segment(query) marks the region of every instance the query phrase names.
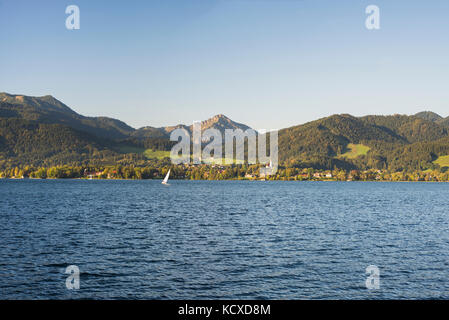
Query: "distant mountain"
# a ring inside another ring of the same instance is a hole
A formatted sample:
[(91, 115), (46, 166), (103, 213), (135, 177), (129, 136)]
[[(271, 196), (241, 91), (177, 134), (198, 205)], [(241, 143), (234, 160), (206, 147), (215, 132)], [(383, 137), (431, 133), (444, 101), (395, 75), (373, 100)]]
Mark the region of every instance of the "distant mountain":
[(50, 95), (39, 97), (35, 97), (19, 95), (13, 95), (5, 93), (0, 93), (0, 102), (5, 102), (11, 104), (19, 105), (24, 106), (45, 112), (51, 111), (58, 112), (62, 112), (70, 114), (76, 115), (76, 113), (64, 104)]
[(129, 126), (125, 123), (119, 120), (105, 117), (87, 117), (80, 115), (58, 100), (51, 96), (36, 97), (32, 97), (20, 95), (13, 95), (5, 93), (0, 93), (0, 117), (19, 118), (29, 120), (37, 121), (41, 123), (56, 124), (62, 124), (81, 131), (87, 132), (100, 137), (112, 139), (119, 139), (128, 137), (135, 129)]
[[(222, 133), (224, 133), (226, 129), (231, 129), (233, 130), (240, 129), (244, 131), (248, 129), (252, 129), (249, 126), (239, 123), (233, 121), (224, 115), (223, 114), (219, 114), (207, 120), (201, 122), (201, 126), (202, 130), (211, 129), (216, 129), (220, 131)], [(189, 126), (190, 130), (192, 130), (194, 126)]]
[[(58, 100), (51, 96), (35, 97), (20, 95), (14, 95), (6, 93), (0, 93), (0, 117), (17, 118), (36, 121), (41, 123), (60, 124), (104, 138), (113, 139), (125, 139), (130, 137), (139, 138), (168, 138), (172, 130), (179, 128), (185, 128), (190, 134), (192, 131), (192, 125), (184, 125), (170, 126), (159, 128), (148, 126), (136, 130), (120, 120), (106, 117), (87, 117), (80, 115)], [(250, 127), (233, 121), (225, 116), (220, 114), (202, 122), (202, 130), (210, 128), (218, 129), (223, 134), (225, 129), (240, 129), (245, 130)]]
[[(240, 129), (244, 131), (251, 128), (246, 125), (239, 123), (233, 121), (224, 115), (220, 114), (201, 122), (201, 127), (202, 131), (209, 129), (216, 129), (224, 135), (226, 129), (230, 129), (234, 130), (236, 129)], [(175, 129), (180, 128), (184, 128), (191, 134), (193, 130), (193, 125), (188, 126), (181, 124), (180, 125), (169, 127), (164, 127), (164, 131), (169, 134)]]
[(445, 127), (449, 127), (449, 117), (445, 118), (444, 118), (437, 121), (438, 124)]
[(434, 122), (439, 122), (437, 121), (443, 120), (443, 116), (442, 118), (439, 114), (429, 111), (423, 111), (425, 112), (421, 112), (414, 115), (417, 117), (426, 120)]
[(368, 116), (360, 118), (363, 121), (368, 124), (376, 126), (384, 130), (396, 135), (402, 139), (407, 143), (410, 143), (426, 141), (433, 141), (448, 136), (448, 129), (433, 122), (415, 116), (399, 115), (394, 115), (392, 116)]
[[(235, 122), (224, 115), (220, 114), (201, 122), (201, 127), (202, 131), (209, 129), (216, 129), (220, 131), (224, 135), (226, 129), (240, 129), (244, 131), (251, 128), (249, 126), (239, 123)], [(171, 132), (176, 129), (182, 128), (186, 130), (191, 135), (193, 130), (193, 125), (179, 124), (175, 126), (170, 126), (158, 128), (152, 127), (144, 127), (137, 130), (131, 136), (143, 138), (148, 137), (158, 137), (156, 138), (164, 137), (169, 138)]]
[(449, 128), (449, 117), (445, 118), (444, 118), (437, 114), (433, 112), (429, 111), (424, 111), (426, 112), (421, 112), (415, 115), (416, 116), (420, 118), (434, 122), (440, 125), (440, 126), (447, 127)]
[(159, 128), (148, 126), (144, 127), (143, 127), (136, 130), (132, 133), (131, 134), (132, 137), (140, 139), (151, 138), (168, 138), (167, 134), (163, 128)]

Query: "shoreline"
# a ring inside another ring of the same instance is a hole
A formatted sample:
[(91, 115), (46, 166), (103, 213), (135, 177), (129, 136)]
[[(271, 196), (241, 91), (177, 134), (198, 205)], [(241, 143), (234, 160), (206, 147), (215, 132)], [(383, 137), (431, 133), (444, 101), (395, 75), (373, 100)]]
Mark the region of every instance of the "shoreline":
[[(229, 181), (238, 181), (261, 182), (295, 182), (299, 183), (304, 182), (326, 182), (349, 183), (371, 182), (380, 183), (449, 183), (449, 181), (415, 181), (399, 180), (395, 181), (389, 180), (351, 180), (347, 181), (333, 180), (295, 180), (275, 179), (271, 180), (251, 179), (178, 179), (172, 178), (171, 181), (213, 181), (215, 182), (220, 181), (224, 182)], [(41, 181), (65, 180), (84, 181), (162, 181), (162, 179), (125, 179), (121, 178), (111, 179), (102, 179), (94, 178), (96, 179), (80, 178), (44, 178), (46, 179), (38, 178), (9, 178), (1, 177), (0, 181), (5, 180), (24, 181), (28, 180)]]

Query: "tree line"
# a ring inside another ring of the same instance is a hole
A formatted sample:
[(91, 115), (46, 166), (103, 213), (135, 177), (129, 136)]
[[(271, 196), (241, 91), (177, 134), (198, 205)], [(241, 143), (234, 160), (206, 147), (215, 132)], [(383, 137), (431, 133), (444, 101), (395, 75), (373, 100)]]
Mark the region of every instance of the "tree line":
[(250, 165), (242, 164), (225, 166), (209, 165), (172, 165), (159, 163), (159, 165), (141, 167), (132, 165), (126, 166), (121, 165), (109, 166), (56, 166), (48, 167), (18, 166), (0, 170), (0, 178), (70, 179), (162, 179), (171, 168), (171, 179), (200, 180), (237, 180), (241, 179), (256, 180), (262, 179), (267, 180), (310, 181), (430, 181), (449, 182), (449, 171), (438, 168), (421, 171), (395, 171), (374, 169), (362, 170), (347, 170), (335, 168), (331, 170), (326, 170), (310, 168), (286, 167), (281, 166), (273, 176), (260, 177), (260, 165)]

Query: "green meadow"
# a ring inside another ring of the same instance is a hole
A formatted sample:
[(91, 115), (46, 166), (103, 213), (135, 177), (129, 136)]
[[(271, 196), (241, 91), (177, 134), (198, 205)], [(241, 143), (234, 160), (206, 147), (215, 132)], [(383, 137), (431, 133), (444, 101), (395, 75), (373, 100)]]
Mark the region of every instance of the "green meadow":
[(436, 161), (435, 159), (434, 163), (440, 165), (440, 167), (449, 167), (449, 155), (445, 155), (447, 156), (440, 156)]
[(155, 150), (142, 148), (133, 146), (121, 145), (118, 149), (119, 152), (124, 153), (131, 153), (142, 154), (148, 159), (162, 159), (168, 157), (170, 157), (170, 151)]
[(157, 150), (147, 149), (143, 151), (144, 156), (148, 159), (162, 159), (168, 157), (169, 159), (170, 155), (170, 151), (165, 151)]
[(343, 154), (342, 154), (338, 157), (340, 158), (354, 159), (360, 156), (366, 155), (370, 149), (369, 147), (362, 144), (354, 144), (350, 143), (347, 147), (348, 151)]

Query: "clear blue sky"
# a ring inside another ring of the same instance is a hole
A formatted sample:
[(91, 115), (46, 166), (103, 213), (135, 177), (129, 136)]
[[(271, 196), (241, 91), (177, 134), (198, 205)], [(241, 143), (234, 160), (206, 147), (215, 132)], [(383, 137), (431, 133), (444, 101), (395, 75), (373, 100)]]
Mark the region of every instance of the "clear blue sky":
[[(135, 127), (171, 125), (205, 119), (217, 113), (223, 113), (233, 119), (256, 128), (281, 128), (337, 113), (350, 113), (355, 115), (404, 113), (411, 114), (427, 108), (448, 117), (449, 97), (449, 1), (371, 0), (172, 0), (128, 1), (72, 0), (44, 1), (0, 0), (0, 91), (37, 96), (51, 94), (81, 114), (93, 116), (102, 115), (118, 118)], [(70, 31), (65, 28), (65, 7), (71, 4), (79, 5), (81, 13), (81, 30)], [(370, 31), (365, 28), (365, 7), (373, 3), (380, 7), (381, 30)]]

